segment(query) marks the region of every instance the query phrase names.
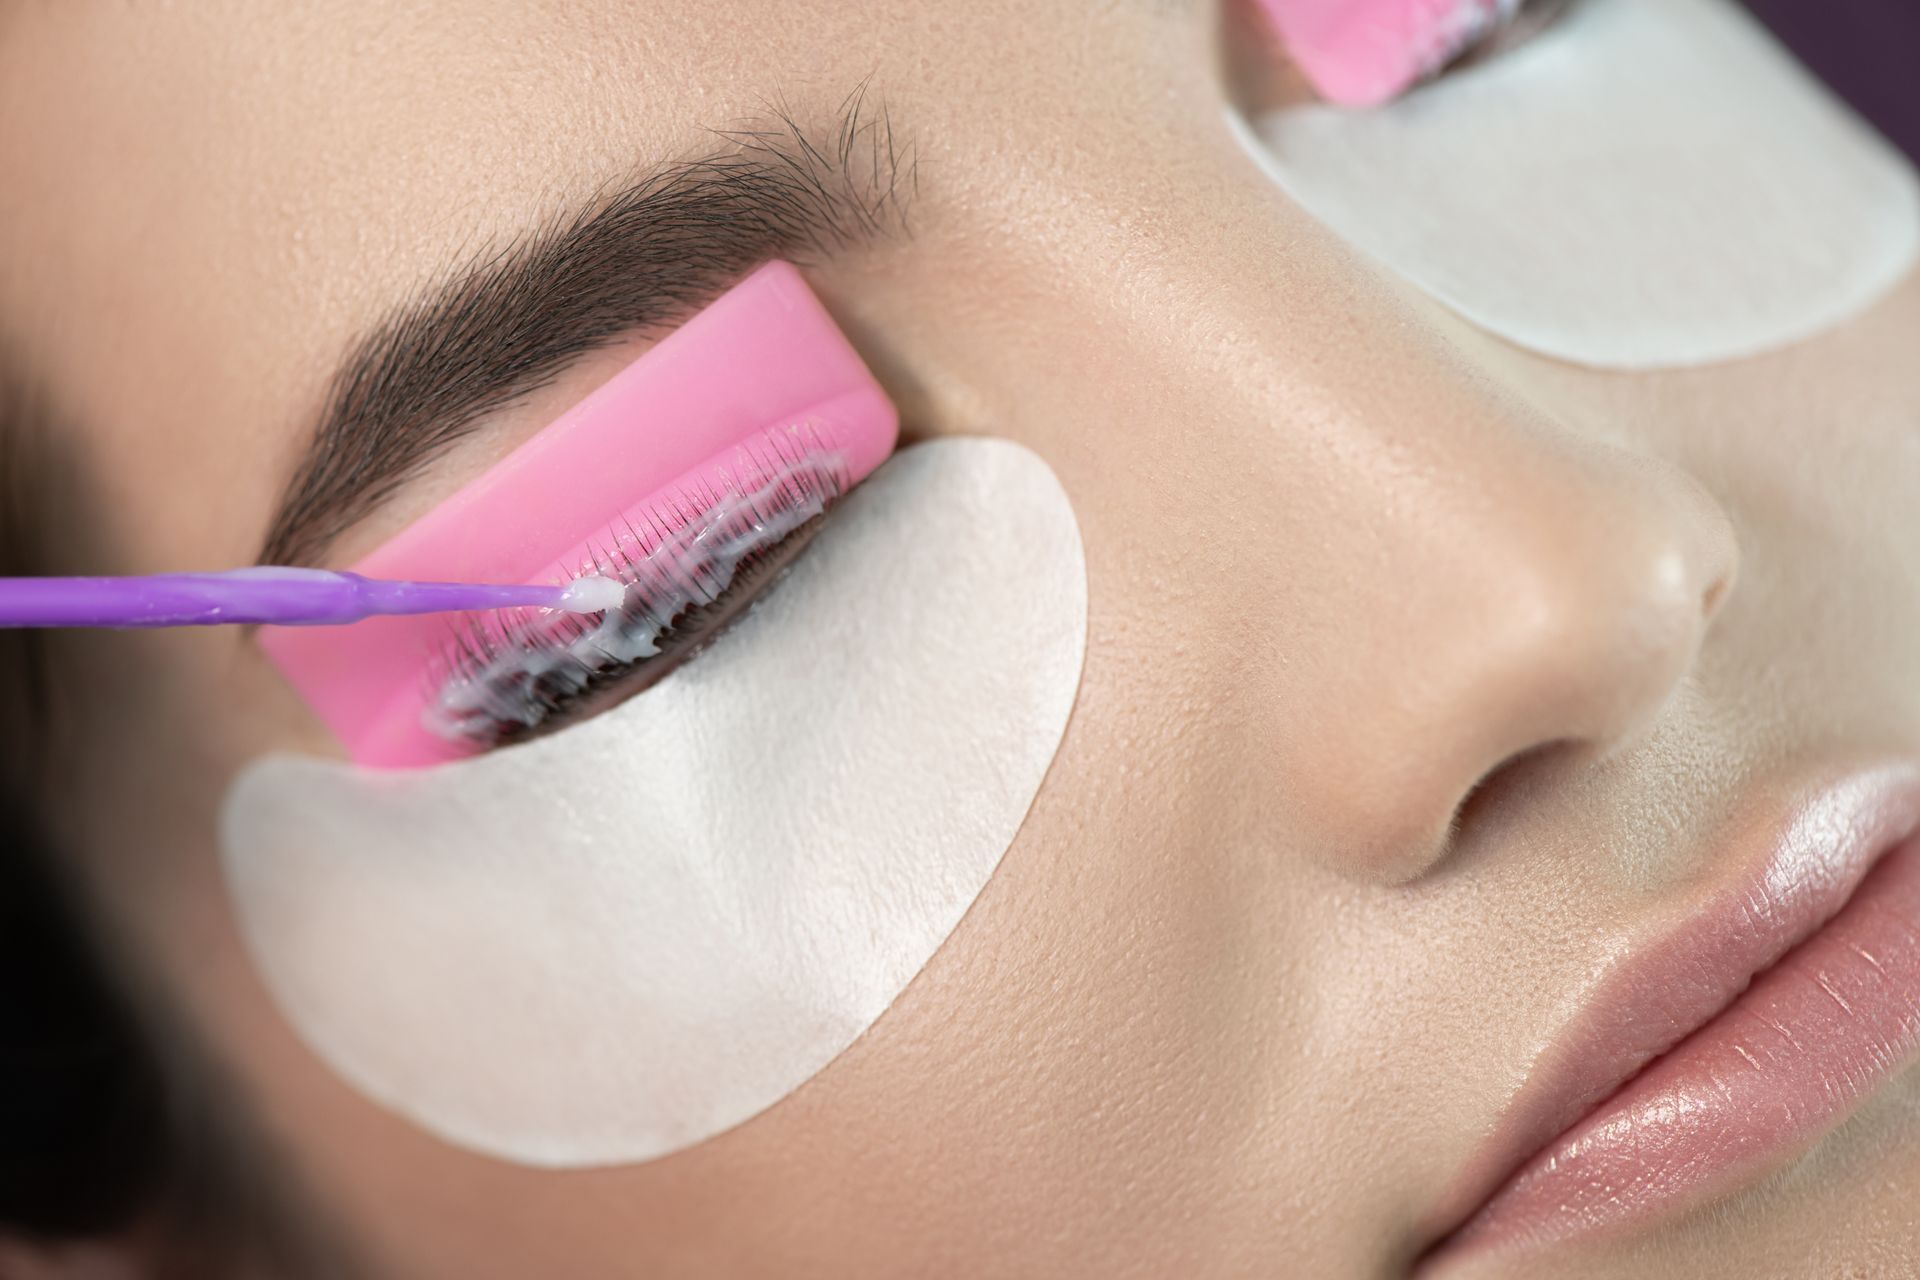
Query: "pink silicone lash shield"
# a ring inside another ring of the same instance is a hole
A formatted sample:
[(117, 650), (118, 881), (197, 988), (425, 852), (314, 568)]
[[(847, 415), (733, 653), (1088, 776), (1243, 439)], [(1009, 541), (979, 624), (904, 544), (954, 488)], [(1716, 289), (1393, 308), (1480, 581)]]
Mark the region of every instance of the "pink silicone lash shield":
[(1396, 97), (1441, 67), (1519, 9), (1521, 0), (1257, 0), (1280, 34), (1296, 64), (1328, 102), (1351, 107), (1378, 106)]
[[(727, 492), (761, 469), (770, 441), (802, 439), (810, 452), (831, 450), (851, 483), (865, 477), (891, 452), (897, 437), (897, 411), (794, 267), (773, 261), (753, 273), (478, 478), (351, 568), (370, 577), (513, 583), (568, 581), (613, 546), (633, 544), (626, 528), (648, 528), (648, 514), (688, 489)], [(429, 732), (421, 720), (462, 615), (373, 618), (340, 628), (267, 627), (259, 635), (268, 655), (359, 764), (392, 768), (422, 766), (470, 754), (472, 749)]]

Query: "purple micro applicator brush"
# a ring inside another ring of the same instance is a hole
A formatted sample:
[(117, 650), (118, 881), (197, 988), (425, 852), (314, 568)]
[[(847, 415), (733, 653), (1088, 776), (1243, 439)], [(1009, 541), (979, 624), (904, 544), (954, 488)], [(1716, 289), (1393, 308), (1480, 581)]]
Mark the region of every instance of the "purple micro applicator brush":
[(113, 577), (50, 577), (0, 578), (0, 627), (94, 627), (125, 628), (236, 624), (331, 625), (350, 623), (372, 615), (417, 614), (520, 608), (545, 608), (580, 613), (604, 612), (621, 606), (626, 588), (610, 578), (586, 576), (564, 585), (499, 585), (370, 579), (353, 573), (290, 567), (255, 567), (225, 572)]

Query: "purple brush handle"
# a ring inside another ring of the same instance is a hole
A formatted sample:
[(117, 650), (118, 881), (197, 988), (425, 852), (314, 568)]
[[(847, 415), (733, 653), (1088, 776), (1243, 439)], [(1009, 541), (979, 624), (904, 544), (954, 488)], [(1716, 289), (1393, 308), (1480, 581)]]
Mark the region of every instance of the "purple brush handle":
[(523, 607), (560, 607), (564, 586), (403, 582), (366, 578), (356, 574), (303, 568), (260, 567), (220, 573), (147, 575), (134, 577), (0, 578), (0, 627), (151, 627), (260, 623), (290, 625), (343, 624), (376, 614), (411, 614)]

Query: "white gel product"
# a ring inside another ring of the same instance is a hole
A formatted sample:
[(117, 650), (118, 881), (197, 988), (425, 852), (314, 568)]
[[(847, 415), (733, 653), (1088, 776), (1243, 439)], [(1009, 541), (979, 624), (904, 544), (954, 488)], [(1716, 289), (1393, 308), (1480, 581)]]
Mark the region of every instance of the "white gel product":
[(1086, 639), (1085, 569), (1076, 521), (1056, 477), (1034, 454), (1010, 442), (972, 439), (935, 442), (902, 452), (844, 500), (784, 579), (707, 651), (642, 695), (565, 731), (479, 757), (414, 771), (375, 772), (321, 759), (273, 756), (249, 766), (230, 789), (221, 827), (226, 872), (244, 937), (289, 1020), (321, 1057), (369, 1095), (453, 1143), (528, 1165), (574, 1167), (649, 1160), (711, 1137), (765, 1110), (818, 1072), (880, 1017), (956, 926), (1012, 842), (1055, 755), (1076, 694)]
[(1684, 366), (1743, 357), (1807, 337), (1857, 314), (1910, 272), (1920, 251), (1920, 189), (1906, 160), (1857, 119), (1729, 0), (1583, 0), (1532, 42), (1371, 112), (1307, 104), (1229, 125), (1289, 195), (1337, 233), (1475, 323), (1523, 347), (1578, 363), (1624, 369)]
[(588, 575), (576, 579), (567, 585), (563, 593), (563, 605), (574, 612), (604, 612), (621, 608), (626, 592), (624, 584), (611, 578), (595, 575)]

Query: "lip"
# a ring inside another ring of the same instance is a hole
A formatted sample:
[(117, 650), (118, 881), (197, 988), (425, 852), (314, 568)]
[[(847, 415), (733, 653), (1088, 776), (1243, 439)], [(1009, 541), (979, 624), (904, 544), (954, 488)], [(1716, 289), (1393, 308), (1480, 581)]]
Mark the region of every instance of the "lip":
[(1823, 786), (1804, 788), (1773, 818), (1744, 826), (1725, 861), (1737, 869), (1676, 925), (1625, 957), (1544, 1053), (1436, 1213), (1419, 1274), (1428, 1278), (1452, 1262), (1624, 1227), (1721, 1195), (1783, 1162), (1828, 1131), (1920, 1048), (1920, 766), (1905, 762), (1857, 772)]

